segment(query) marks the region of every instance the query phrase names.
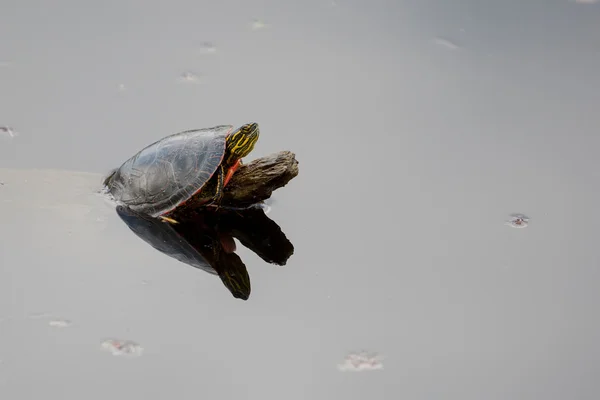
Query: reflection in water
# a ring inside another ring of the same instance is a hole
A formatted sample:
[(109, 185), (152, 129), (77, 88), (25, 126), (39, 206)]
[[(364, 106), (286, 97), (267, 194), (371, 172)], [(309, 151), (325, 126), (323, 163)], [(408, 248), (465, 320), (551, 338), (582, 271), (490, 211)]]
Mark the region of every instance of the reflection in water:
[(235, 238), (265, 261), (272, 264), (285, 265), (295, 249), (276, 223), (267, 217), (262, 209), (254, 207), (239, 211), (223, 209), (202, 211), (196, 210), (177, 217), (178, 223), (174, 224), (136, 212), (127, 207), (119, 205), (116, 210), (121, 218), (135, 234), (159, 251), (191, 266), (219, 276), (234, 297), (245, 300), (249, 298), (251, 290), (250, 280), (246, 266), (235, 252)]

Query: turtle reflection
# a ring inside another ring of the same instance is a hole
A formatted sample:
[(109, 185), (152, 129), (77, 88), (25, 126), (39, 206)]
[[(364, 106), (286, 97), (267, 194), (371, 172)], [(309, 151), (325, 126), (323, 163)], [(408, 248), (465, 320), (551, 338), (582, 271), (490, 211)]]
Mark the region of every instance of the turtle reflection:
[(253, 207), (243, 210), (230, 210), (221, 208), (217, 210), (197, 210), (178, 216), (178, 223), (174, 224), (133, 210), (128, 207), (120, 205), (115, 209), (121, 218), (135, 234), (157, 250), (176, 259), (181, 262), (203, 270), (219, 277), (235, 298), (246, 300), (250, 297), (251, 286), (247, 268), (235, 251), (234, 237), (268, 263), (284, 266), (295, 249), (277, 224), (265, 215), (262, 209)]

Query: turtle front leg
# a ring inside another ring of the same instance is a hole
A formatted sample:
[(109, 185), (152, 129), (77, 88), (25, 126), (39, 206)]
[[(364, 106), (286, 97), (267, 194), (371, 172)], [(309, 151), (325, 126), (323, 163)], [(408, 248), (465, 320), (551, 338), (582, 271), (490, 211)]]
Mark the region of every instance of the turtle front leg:
[(226, 186), (228, 184), (232, 177), (234, 173), (242, 164), (242, 163), (241, 159), (238, 159), (229, 169), (225, 178), (224, 182), (224, 186)]
[(224, 182), (225, 178), (225, 173), (224, 168), (221, 164), (217, 171), (217, 182), (215, 192), (212, 199), (207, 205), (212, 205), (216, 203), (218, 205), (223, 196), (223, 187), (225, 186)]

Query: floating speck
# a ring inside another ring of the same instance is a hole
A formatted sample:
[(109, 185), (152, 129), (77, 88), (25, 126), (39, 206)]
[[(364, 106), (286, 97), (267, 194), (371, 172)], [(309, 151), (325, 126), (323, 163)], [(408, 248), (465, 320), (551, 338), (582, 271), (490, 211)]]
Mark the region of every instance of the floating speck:
[(337, 366), (340, 371), (355, 371), (376, 370), (383, 369), (382, 357), (375, 353), (368, 352), (364, 351), (359, 351), (361, 352), (351, 353), (345, 357), (344, 361)]
[(598, 2), (600, 0), (574, 0), (575, 3), (580, 4), (594, 4)]
[(101, 347), (116, 356), (131, 356), (133, 357), (142, 355), (143, 349), (140, 345), (135, 342), (128, 340), (111, 339), (107, 339), (101, 343)]
[(19, 134), (19, 133), (15, 131), (12, 127), (8, 126), (0, 126), (0, 136), (3, 136), (9, 138), (13, 138), (20, 135)]
[(184, 83), (192, 83), (197, 84), (201, 83), (201, 81), (200, 77), (196, 74), (190, 71), (182, 73), (178, 79), (179, 82)]
[(72, 324), (71, 321), (64, 319), (55, 319), (48, 322), (49, 326), (54, 327), (60, 328), (64, 328), (68, 327)]
[(267, 26), (263, 21), (256, 19), (254, 19), (251, 24), (252, 31), (253, 30), (258, 30), (266, 28)]
[(216, 53), (217, 50), (215, 45), (213, 43), (209, 42), (205, 42), (201, 44), (200, 49), (200, 53), (203, 54), (211, 54)]
[(529, 222), (529, 218), (526, 216), (522, 214), (511, 214), (509, 219), (504, 224), (514, 228), (524, 228), (528, 226)]
[(118, 90), (121, 91), (125, 91), (126, 88), (124, 84), (122, 83), (118, 85)]

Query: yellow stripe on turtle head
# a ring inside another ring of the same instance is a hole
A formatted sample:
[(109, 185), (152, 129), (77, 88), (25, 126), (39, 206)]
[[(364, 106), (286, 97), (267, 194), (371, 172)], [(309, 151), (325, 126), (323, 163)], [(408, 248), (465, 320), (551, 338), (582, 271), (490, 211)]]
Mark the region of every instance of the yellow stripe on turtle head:
[(227, 142), (227, 152), (228, 156), (227, 161), (230, 163), (236, 162), (235, 161), (248, 155), (253, 149), (255, 144), (259, 137), (259, 128), (257, 123), (250, 123), (242, 126), (228, 137)]

